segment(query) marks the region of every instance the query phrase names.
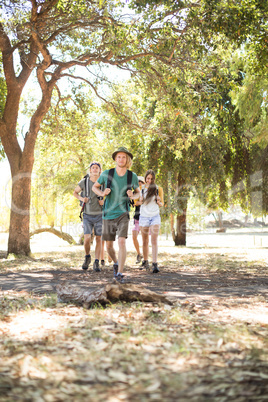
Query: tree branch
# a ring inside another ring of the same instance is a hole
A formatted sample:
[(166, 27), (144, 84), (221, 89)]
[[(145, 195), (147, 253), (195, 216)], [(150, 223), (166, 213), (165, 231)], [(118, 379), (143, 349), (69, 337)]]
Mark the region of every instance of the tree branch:
[(11, 44), (9, 39), (7, 35), (4, 30), (2, 23), (0, 23), (0, 48), (2, 52), (2, 53), (4, 72), (6, 79), (7, 88), (13, 87), (17, 85), (17, 79), (15, 74), (14, 65), (13, 54)]
[(116, 106), (113, 102), (109, 101), (101, 96), (98, 92), (94, 85), (88, 80), (82, 77), (78, 76), (74, 76), (70, 74), (65, 73), (60, 76), (62, 77), (64, 76), (69, 77), (73, 79), (77, 79), (86, 82), (92, 88), (95, 93), (97, 97), (107, 104), (111, 106), (116, 114), (121, 116), (129, 122), (129, 124), (130, 124), (137, 129), (141, 130), (145, 128), (131, 121), (128, 116), (127, 116), (118, 110)]

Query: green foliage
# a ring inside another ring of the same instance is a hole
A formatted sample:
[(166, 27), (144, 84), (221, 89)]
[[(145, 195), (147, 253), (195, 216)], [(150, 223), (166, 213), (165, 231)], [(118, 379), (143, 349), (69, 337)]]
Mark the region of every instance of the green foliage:
[[(127, 1), (95, 0), (40, 2), (36, 21), (30, 21), (31, 2), (3, 1), (1, 21), (20, 57), (19, 72), (31, 50), (31, 32), (37, 32), (44, 52), (36, 62), (42, 64), (44, 53), (51, 55), (51, 63), (46, 71), (46, 80), (80, 75), (95, 92), (111, 100), (99, 108), (85, 93), (85, 87), (64, 88), (65, 98), (58, 104), (53, 100), (53, 107), (42, 124), (36, 157), (37, 184), (33, 186), (33, 201), (38, 225), (44, 224), (42, 216), (46, 216), (46, 224), (54, 225), (58, 198), (68, 212), (70, 219), (75, 219), (71, 212), (76, 201), (71, 194), (73, 187), (84, 174), (91, 159), (99, 159), (105, 169), (112, 164), (111, 154), (115, 147), (125, 145), (134, 153), (133, 170), (142, 175), (149, 168), (153, 168), (168, 197), (166, 212), (183, 210), (192, 191), (210, 208), (227, 208), (230, 201), (240, 203), (246, 211), (252, 210), (251, 195), (251, 177), (260, 167), (254, 164), (253, 149), (263, 157), (267, 135), (267, 80), (259, 74), (267, 71), (267, 3), (255, 0), (244, 1), (202, 0), (197, 3), (166, 0), (133, 0)], [(117, 65), (121, 69), (130, 69), (132, 76), (126, 86), (106, 83), (109, 71), (98, 67)], [(0, 70), (0, 112), (2, 116), (6, 95), (5, 80)], [(87, 73), (81, 74), (75, 65), (87, 67)], [(253, 146), (253, 137), (259, 139), (260, 145)], [(59, 218), (62, 224), (63, 208)], [(31, 117), (36, 112), (33, 107)], [(40, 188), (45, 190), (40, 196)]]
[(247, 130), (249, 135), (262, 146), (265, 147), (268, 142), (268, 133), (267, 129), (268, 125), (268, 118), (267, 114), (268, 108), (268, 100), (267, 96), (268, 86), (268, 82), (267, 78), (262, 76), (251, 74), (246, 65), (245, 68), (245, 77), (243, 81), (243, 85), (236, 85), (233, 89), (231, 93), (232, 100), (238, 111), (240, 118), (244, 119)]
[(246, 48), (250, 50), (250, 63), (252, 70), (259, 71), (267, 70), (268, 55), (267, 48), (268, 42), (267, 38), (268, 28), (267, 24), (268, 12), (268, 2), (257, 0), (230, 1), (226, 0), (202, 0), (201, 7), (202, 18), (200, 21), (200, 29), (205, 33), (206, 37), (210, 37), (211, 33), (222, 34), (231, 41), (237, 45), (245, 44)]
[[(267, 204), (265, 196), (264, 179), (262, 188), (263, 196), (256, 210), (255, 190), (251, 184), (252, 178), (260, 168), (254, 163), (254, 155), (259, 147), (252, 147), (252, 134), (248, 129), (248, 121), (259, 111), (261, 102), (264, 111), (263, 97), (256, 96), (256, 108), (251, 109), (250, 113), (243, 115), (232, 102), (234, 92), (247, 87), (244, 70), (235, 68), (236, 58), (234, 47), (224, 48), (219, 47), (199, 60), (197, 69), (188, 68), (182, 71), (178, 68), (165, 66), (154, 63), (154, 70), (145, 71), (141, 80), (137, 76), (124, 88), (117, 89), (117, 95), (111, 99), (121, 113), (115, 113), (113, 108), (106, 109), (119, 129), (116, 138), (129, 138), (128, 130), (135, 134), (135, 140), (141, 137), (142, 145), (142, 157), (136, 156), (134, 166), (140, 158), (145, 170), (152, 167), (157, 175), (157, 182), (163, 186), (166, 200), (164, 213), (167, 217), (170, 212), (181, 213), (185, 209), (191, 193), (195, 195), (211, 210), (227, 210), (231, 203), (239, 204), (246, 213), (261, 214), (267, 211)], [(256, 95), (260, 92), (255, 86)], [(245, 95), (244, 101), (250, 103)]]
[(33, 184), (32, 197), (34, 216), (36, 226), (46, 225), (53, 226), (62, 226), (68, 222), (75, 222), (79, 220), (79, 203), (73, 196), (73, 189), (86, 173), (89, 165), (92, 160), (97, 160), (102, 163), (105, 159), (105, 155), (101, 148), (97, 138), (98, 128), (98, 119), (94, 111), (94, 106), (91, 99), (84, 96), (81, 87), (73, 90), (73, 99), (68, 98), (63, 99), (59, 105), (53, 102), (53, 106), (43, 122), (41, 128), (36, 150), (36, 162), (34, 170), (35, 179)]

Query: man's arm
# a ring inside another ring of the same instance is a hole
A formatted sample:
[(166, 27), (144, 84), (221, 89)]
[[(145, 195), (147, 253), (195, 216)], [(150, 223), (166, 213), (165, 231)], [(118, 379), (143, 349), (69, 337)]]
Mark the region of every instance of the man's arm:
[(75, 198), (76, 198), (80, 201), (84, 203), (87, 203), (89, 199), (86, 197), (81, 197), (79, 193), (82, 191), (82, 190), (79, 185), (77, 185), (74, 190), (73, 194)]
[(106, 187), (104, 191), (103, 191), (100, 189), (101, 185), (102, 184), (100, 184), (96, 181), (93, 186), (92, 189), (92, 191), (96, 194), (98, 195), (96, 196), (104, 197), (109, 194), (110, 194), (111, 190), (112, 189), (107, 188)]
[(132, 190), (128, 190), (127, 193), (128, 197), (133, 200), (135, 200), (139, 199), (140, 195), (140, 190), (138, 186), (134, 191), (133, 193)]

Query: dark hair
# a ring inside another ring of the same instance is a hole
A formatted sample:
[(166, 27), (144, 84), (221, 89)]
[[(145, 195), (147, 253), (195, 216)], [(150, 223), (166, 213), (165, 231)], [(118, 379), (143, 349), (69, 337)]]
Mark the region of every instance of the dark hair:
[(101, 166), (100, 163), (94, 161), (90, 163), (89, 168), (90, 169), (93, 165), (97, 165), (101, 170)]
[(151, 169), (149, 169), (146, 173), (144, 179), (146, 184), (146, 179), (148, 175), (151, 175), (152, 177), (152, 181), (149, 186), (148, 189), (145, 200), (144, 201), (145, 204), (149, 203), (152, 197), (156, 197), (157, 195), (157, 187), (155, 183), (155, 174), (153, 170)]

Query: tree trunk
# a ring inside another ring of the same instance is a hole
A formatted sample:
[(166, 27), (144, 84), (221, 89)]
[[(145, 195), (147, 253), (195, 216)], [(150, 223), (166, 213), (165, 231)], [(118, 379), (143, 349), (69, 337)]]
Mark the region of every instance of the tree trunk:
[(186, 244), (186, 209), (184, 209), (183, 212), (183, 214), (177, 215), (177, 222), (176, 233), (174, 237), (174, 242), (176, 246), (180, 245), (185, 246)]
[(217, 213), (218, 221), (219, 229), (216, 230), (216, 233), (221, 233), (226, 232), (226, 228), (223, 227), (222, 211), (218, 211)]
[(171, 234), (174, 241), (175, 241), (175, 236), (174, 221), (174, 215), (172, 214), (170, 214), (170, 218)]
[(11, 110), (7, 113), (10, 107), (9, 102), (12, 103), (12, 96), (10, 96), (10, 101), (6, 101), (5, 115), (0, 124), (0, 131), (2, 143), (10, 164), (12, 179), (12, 199), (10, 217), (9, 237), (8, 244), (8, 254), (26, 255), (30, 255), (30, 238), (29, 234), (30, 220), (31, 184), (31, 179), (34, 161), (34, 154), (35, 144), (41, 121), (49, 109), (53, 86), (53, 82), (43, 90), (42, 86), (43, 96), (39, 105), (31, 120), (29, 130), (24, 139), (24, 147), (22, 152), (16, 136), (16, 127), (18, 112), (19, 99), (16, 99), (17, 110)]
[(218, 221), (219, 229), (222, 229), (223, 227), (223, 226), (222, 211), (217, 211), (217, 216), (218, 220), (217, 218)]
[(176, 246), (180, 246), (178, 245), (185, 246), (186, 244), (186, 221), (187, 205), (188, 201), (189, 193), (188, 187), (184, 178), (179, 174), (178, 173), (177, 192), (177, 202), (178, 212), (176, 220), (176, 231), (173, 231), (173, 239)]
[(8, 241), (8, 254), (12, 253), (19, 255), (30, 255), (30, 239), (29, 235), (30, 215), (30, 205), (31, 183), (31, 171), (26, 172), (20, 172), (12, 177), (12, 200), (10, 216), (9, 238)]

